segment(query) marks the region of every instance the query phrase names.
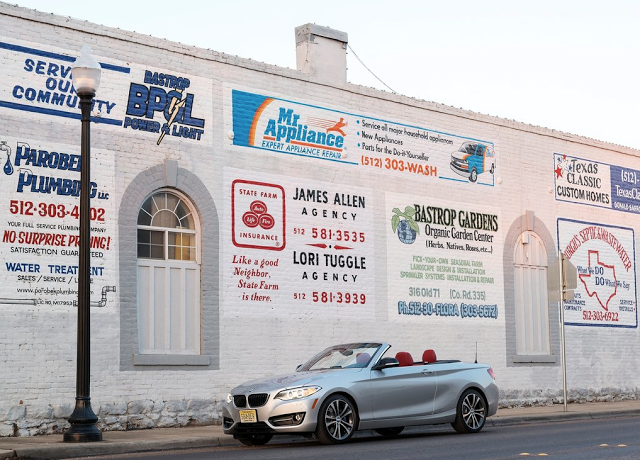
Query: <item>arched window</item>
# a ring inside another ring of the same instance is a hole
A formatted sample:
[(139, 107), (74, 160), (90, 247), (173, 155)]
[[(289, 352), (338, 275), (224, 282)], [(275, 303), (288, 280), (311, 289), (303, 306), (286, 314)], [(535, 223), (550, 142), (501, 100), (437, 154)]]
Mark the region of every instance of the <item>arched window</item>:
[(144, 354), (200, 354), (200, 324), (201, 320), (200, 303), (199, 222), (194, 209), (186, 197), (174, 190), (165, 189), (156, 192), (146, 199), (139, 210), (137, 224), (138, 311), (139, 337), (139, 353)]
[(182, 198), (171, 192), (161, 191), (149, 197), (143, 204), (138, 215), (138, 257), (145, 259), (172, 260), (185, 260), (196, 261), (197, 257), (196, 244), (196, 234), (194, 216), (192, 211)]
[(538, 235), (531, 231), (524, 231), (516, 243), (513, 256), (514, 268), (514, 289), (516, 333), (516, 349), (517, 355), (550, 355), (549, 311), (547, 287), (547, 254), (542, 241)]

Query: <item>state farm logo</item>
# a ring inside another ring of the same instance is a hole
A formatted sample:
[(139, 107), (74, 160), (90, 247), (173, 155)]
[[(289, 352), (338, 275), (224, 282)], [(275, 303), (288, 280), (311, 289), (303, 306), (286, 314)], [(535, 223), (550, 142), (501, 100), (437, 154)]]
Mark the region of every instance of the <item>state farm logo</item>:
[(250, 211), (244, 212), (242, 219), (243, 223), (248, 227), (253, 228), (258, 226), (266, 230), (273, 228), (275, 224), (273, 216), (268, 213), (266, 204), (262, 201), (256, 200), (250, 204)]
[(281, 185), (236, 179), (232, 182), (231, 193), (232, 219), (232, 234), (234, 246), (241, 247), (280, 251), (285, 248), (285, 192)]

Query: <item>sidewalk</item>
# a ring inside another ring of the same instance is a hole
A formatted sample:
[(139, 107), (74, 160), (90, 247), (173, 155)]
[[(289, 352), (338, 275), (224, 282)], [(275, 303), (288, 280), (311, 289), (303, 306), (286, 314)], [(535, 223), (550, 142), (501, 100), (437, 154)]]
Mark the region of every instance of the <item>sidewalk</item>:
[[(84, 456), (116, 454), (177, 449), (228, 446), (240, 446), (239, 442), (224, 434), (220, 425), (214, 426), (103, 432), (103, 442), (85, 443), (64, 443), (61, 435), (25, 437), (0, 438), (0, 460), (16, 457), (30, 457), (36, 459), (59, 459)], [(602, 403), (570, 404), (566, 413), (563, 405), (506, 409), (500, 409), (497, 414), (489, 418), (487, 422), (488, 426), (501, 426), (567, 420), (609, 418), (628, 416), (640, 416), (640, 400), (622, 402)]]

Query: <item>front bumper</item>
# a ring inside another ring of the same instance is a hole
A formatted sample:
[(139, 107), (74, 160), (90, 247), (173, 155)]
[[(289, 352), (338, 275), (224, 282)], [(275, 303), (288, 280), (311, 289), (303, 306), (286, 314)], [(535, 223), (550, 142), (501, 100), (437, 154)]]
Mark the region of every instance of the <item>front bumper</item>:
[(469, 170), (468, 165), (467, 163), (462, 164), (464, 163), (457, 162), (453, 159), (450, 164), (451, 169), (456, 173), (466, 178), (469, 178), (470, 174)]
[[(316, 394), (309, 397), (297, 400), (285, 401), (274, 399), (270, 394), (266, 403), (259, 407), (252, 407), (248, 404), (244, 407), (237, 408), (233, 401), (231, 403), (225, 402), (222, 412), (223, 418), (223, 430), (225, 434), (237, 436), (256, 434), (279, 434), (312, 433), (316, 430), (317, 420), (321, 397)], [(240, 410), (256, 411), (257, 422), (245, 423), (241, 422)]]

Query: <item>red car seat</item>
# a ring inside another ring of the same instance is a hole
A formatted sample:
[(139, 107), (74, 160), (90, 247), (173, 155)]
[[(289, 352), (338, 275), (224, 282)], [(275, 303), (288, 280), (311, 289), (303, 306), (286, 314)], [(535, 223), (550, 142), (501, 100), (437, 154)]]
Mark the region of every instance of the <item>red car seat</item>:
[(425, 364), (436, 362), (437, 360), (436, 354), (434, 350), (430, 349), (423, 351), (422, 359)]
[(410, 353), (406, 352), (398, 352), (396, 355), (396, 359), (398, 360), (400, 367), (408, 366), (412, 366), (414, 363), (414, 361)]

